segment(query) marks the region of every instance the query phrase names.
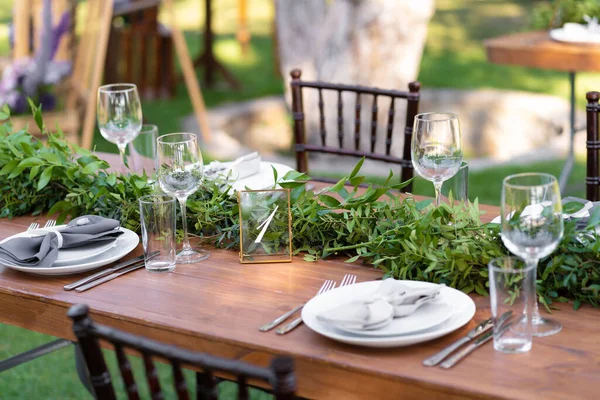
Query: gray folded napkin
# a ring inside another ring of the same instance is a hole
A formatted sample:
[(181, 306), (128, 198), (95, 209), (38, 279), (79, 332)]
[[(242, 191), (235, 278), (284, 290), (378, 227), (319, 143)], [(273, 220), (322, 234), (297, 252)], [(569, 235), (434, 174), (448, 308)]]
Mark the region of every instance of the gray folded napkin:
[(320, 322), (340, 329), (365, 330), (373, 330), (382, 328), (390, 324), (394, 318), (404, 317), (412, 314), (422, 305), (436, 298), (444, 285), (440, 285), (424, 288), (414, 288), (394, 279), (385, 279), (377, 290), (367, 298), (355, 299), (326, 311), (316, 316)]
[(49, 231), (43, 235), (32, 237), (25, 236), (12, 239), (0, 244), (0, 262), (27, 267), (35, 267), (44, 268), (51, 267), (58, 257), (59, 248), (72, 248), (84, 246), (93, 243), (115, 241), (123, 232), (119, 229), (119, 221), (97, 216), (83, 216), (70, 221), (64, 229)]

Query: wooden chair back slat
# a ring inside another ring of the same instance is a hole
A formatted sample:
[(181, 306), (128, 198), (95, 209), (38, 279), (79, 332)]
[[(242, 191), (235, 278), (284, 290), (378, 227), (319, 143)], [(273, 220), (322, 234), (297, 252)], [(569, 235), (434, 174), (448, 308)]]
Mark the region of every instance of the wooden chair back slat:
[(320, 126), (320, 134), (322, 145), (325, 146), (326, 144), (326, 131), (325, 124), (324, 103), (322, 91), (322, 90), (319, 89), (318, 94), (319, 92), (319, 96), (318, 105), (320, 117), (319, 116)]
[(129, 400), (140, 400), (138, 389), (134, 378), (131, 366), (122, 346), (120, 345), (115, 345), (115, 352), (116, 354), (120, 372), (122, 377)]
[(338, 89), (338, 102), (337, 106), (338, 110), (338, 143), (340, 148), (344, 147), (343, 146), (344, 137), (343, 122), (344, 121), (343, 114), (343, 106), (342, 91)]
[(378, 100), (377, 95), (374, 95), (373, 98), (371, 112), (371, 134), (370, 138), (371, 146), (370, 151), (374, 154), (377, 138), (378, 113)]
[(189, 395), (186, 382), (180, 366), (178, 362), (172, 360), (172, 366), (174, 383), (178, 399), (179, 400), (189, 400)]
[(137, 395), (137, 390), (129, 390), (129, 388), (136, 388), (131, 368), (124, 353), (125, 348), (134, 350), (142, 355), (152, 399), (164, 399), (153, 357), (170, 361), (173, 369), (174, 383), (179, 399), (188, 399), (189, 395), (181, 367), (192, 367), (200, 370), (196, 375), (197, 398), (204, 400), (218, 400), (217, 380), (214, 374), (223, 374), (236, 377), (240, 384), (240, 391), (247, 393), (248, 385), (247, 381), (261, 381), (271, 387), (276, 400), (293, 400), (296, 387), (293, 360), (288, 357), (276, 357), (268, 368), (253, 366), (237, 360), (231, 360), (194, 352), (134, 335), (112, 328), (94, 323), (90, 317), (88, 307), (82, 303), (71, 307), (68, 313), (73, 322), (73, 330), (80, 344), (87, 366), (96, 397), (100, 399), (116, 399), (110, 374), (108, 370), (98, 340), (104, 340), (112, 343), (115, 347), (120, 370), (128, 390), (128, 395), (132, 398), (130, 393)]
[[(408, 86), (409, 91), (401, 91), (331, 83), (302, 81), (300, 69), (293, 69), (291, 73), (292, 108), (294, 124), (295, 149), (298, 172), (309, 172), (308, 163), (308, 153), (313, 152), (345, 156), (362, 157), (401, 165), (401, 181), (409, 180), (413, 175), (413, 168), (411, 158), (411, 144), (414, 119), (418, 112), (420, 86), (419, 82), (411, 82)], [(306, 127), (303, 100), (303, 92), (305, 88), (316, 89), (318, 93), (319, 125), (320, 145), (310, 144), (306, 142)], [(338, 148), (327, 145), (326, 140), (324, 101), (323, 91), (330, 91), (337, 92), (337, 136)], [(343, 93), (355, 93), (354, 128), (353, 139), (354, 149), (344, 148)], [(397, 99), (407, 100), (406, 117), (404, 131), (404, 141), (401, 157), (391, 155), (394, 133)], [(365, 95), (372, 96), (369, 152), (361, 149), (361, 122), (362, 102)], [(390, 98), (390, 107), (388, 111), (386, 124), (384, 150), (379, 154), (375, 153), (378, 140), (379, 97), (385, 97)], [(412, 185), (407, 185), (402, 191), (412, 191)], [(326, 180), (317, 176), (311, 175), (314, 180)]]
[(599, 106), (600, 93), (595, 91), (586, 93), (586, 98), (588, 103), (586, 108), (587, 126), (587, 138), (586, 142), (587, 156), (586, 191), (586, 198), (591, 201), (600, 201), (600, 143), (599, 122), (600, 104)]
[(158, 373), (150, 355), (147, 352), (142, 353), (148, 386), (150, 390), (152, 400), (164, 400), (164, 395), (162, 391), (158, 377)]
[(360, 148), (360, 140), (361, 134), (360, 136), (361, 124), (361, 104), (360, 100), (361, 98), (361, 94), (360, 93), (356, 93), (355, 112), (355, 131), (354, 136), (355, 150), (359, 150)]
[(210, 371), (206, 371), (203, 373), (199, 372), (196, 374), (196, 378), (197, 400), (218, 400), (218, 384), (217, 380)]
[(390, 155), (392, 140), (394, 123), (395, 111), (395, 98), (391, 98), (390, 107), (389, 106), (388, 117), (386, 143), (386, 155)]

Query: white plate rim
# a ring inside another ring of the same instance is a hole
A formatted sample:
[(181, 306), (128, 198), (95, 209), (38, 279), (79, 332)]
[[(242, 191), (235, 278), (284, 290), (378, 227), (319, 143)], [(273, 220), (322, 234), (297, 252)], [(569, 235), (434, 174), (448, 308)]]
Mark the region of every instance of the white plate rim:
[(116, 243), (106, 251), (86, 260), (87, 262), (74, 265), (50, 267), (46, 268), (29, 267), (5, 265), (4, 266), (18, 271), (40, 275), (64, 275), (75, 274), (81, 272), (85, 272), (108, 264), (118, 260), (134, 250), (138, 245), (140, 240), (138, 235), (134, 232), (126, 228), (120, 227), (124, 234), (118, 237)]
[(254, 179), (255, 180), (264, 175), (266, 177), (268, 172), (269, 183), (261, 183), (259, 187), (257, 186), (249, 188), (252, 190), (260, 190), (270, 188), (274, 182), (271, 182), (272, 176), (272, 171), (271, 166), (274, 166), (278, 173), (278, 178), (280, 178), (288, 172), (294, 170), (293, 168), (287, 165), (279, 163), (273, 162), (261, 161), (260, 166), (259, 172), (236, 181), (232, 185), (233, 189), (237, 191), (244, 190), (248, 182), (252, 184)]
[[(475, 304), (469, 296), (458, 290), (445, 286), (442, 290), (455, 296), (463, 304), (453, 303), (454, 308), (453, 315), (447, 320), (439, 325), (437, 329), (397, 336), (375, 337), (349, 336), (324, 326), (317, 321), (314, 314), (311, 315), (312, 309), (316, 303), (316, 297), (312, 299), (303, 307), (302, 314), (302, 318), (305, 325), (316, 333), (339, 342), (367, 347), (387, 348), (392, 347), (403, 347), (435, 339), (453, 332), (468, 323), (472, 319), (475, 314), (476, 308)], [(369, 281), (356, 284), (366, 286), (368, 290), (374, 290), (382, 281)], [(403, 280), (402, 282), (409, 285), (420, 286), (435, 285), (428, 282)], [(322, 296), (330, 296), (337, 291), (349, 287), (345, 286), (323, 294)]]

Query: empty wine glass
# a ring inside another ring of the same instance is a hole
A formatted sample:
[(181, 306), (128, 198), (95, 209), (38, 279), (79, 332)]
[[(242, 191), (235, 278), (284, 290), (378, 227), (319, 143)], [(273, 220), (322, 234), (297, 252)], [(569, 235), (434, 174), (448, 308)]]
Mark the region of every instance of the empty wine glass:
[(412, 163), (418, 175), (434, 183), (436, 201), (436, 205), (440, 206), (441, 196), (441, 190), (443, 182), (456, 174), (460, 167), (463, 158), (459, 121), (457, 115), (452, 113), (442, 113), (435, 112), (419, 114), (415, 117), (412, 141), (411, 145)]
[[(541, 173), (523, 173), (506, 177), (503, 182), (501, 205), (501, 219), (502, 241), (510, 252), (524, 259), (528, 266), (537, 266), (540, 259), (549, 255), (554, 251), (560, 242), (563, 235), (563, 221), (561, 197), (559, 187), (556, 178), (552, 175)], [(562, 328), (561, 324), (556, 321), (542, 318), (539, 313), (537, 301), (537, 296), (533, 296), (532, 303), (533, 311), (532, 315), (533, 335), (538, 336), (547, 336), (559, 332)]]
[(203, 178), (203, 159), (197, 141), (196, 135), (192, 133), (173, 133), (161, 136), (157, 139), (158, 173), (158, 179), (160, 187), (165, 193), (173, 195), (177, 198), (180, 204), (182, 213), (184, 238), (182, 251), (177, 256), (177, 263), (194, 263), (208, 258), (209, 252), (203, 249), (193, 249), (189, 242), (186, 215), (186, 203), (188, 196), (195, 192), (200, 186)]
[(135, 84), (119, 84), (102, 85), (98, 90), (97, 113), (97, 118), (99, 129), (103, 137), (108, 141), (117, 145), (125, 166), (128, 166), (125, 151), (127, 144), (133, 140), (140, 132), (142, 124), (142, 110), (138, 92)]

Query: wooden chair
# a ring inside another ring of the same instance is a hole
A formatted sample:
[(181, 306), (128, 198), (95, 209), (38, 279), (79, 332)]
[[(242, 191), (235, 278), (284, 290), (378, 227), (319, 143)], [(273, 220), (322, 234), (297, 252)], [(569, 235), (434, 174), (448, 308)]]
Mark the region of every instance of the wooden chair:
[[(308, 172), (308, 153), (313, 152), (365, 158), (399, 164), (401, 168), (401, 182), (413, 177), (413, 168), (411, 160), (411, 144), (414, 118), (418, 112), (420, 82), (410, 82), (408, 92), (350, 85), (303, 81), (301, 79), (301, 70), (295, 68), (291, 73), (292, 108), (294, 124), (295, 147), (297, 166), (297, 171)], [(305, 115), (303, 105), (303, 88), (312, 88), (318, 91), (318, 105), (320, 118), (319, 131), (321, 144), (311, 144), (306, 142), (305, 123)], [(396, 99), (406, 99), (408, 103), (404, 131), (404, 142), (402, 158), (391, 155), (390, 151), (392, 146)], [(337, 92), (337, 143), (339, 147), (329, 146), (326, 142), (327, 135), (324, 110), (323, 91), (330, 91)], [(353, 149), (344, 148), (344, 126), (342, 93), (349, 92), (356, 94), (355, 106), (355, 118), (353, 122)], [(390, 98), (385, 140), (385, 154), (374, 153), (377, 139), (378, 114), (379, 108), (379, 97)], [(368, 152), (360, 149), (361, 131), (361, 97), (366, 95), (372, 98), (370, 129), (370, 143)], [(408, 185), (403, 190), (408, 192), (412, 190), (412, 185)], [(311, 176), (314, 180), (329, 181), (325, 179)]]
[(73, 321), (73, 330), (79, 342), (89, 373), (91, 382), (97, 399), (116, 399), (115, 392), (99, 343), (99, 339), (110, 342), (114, 347), (120, 370), (129, 399), (139, 399), (138, 391), (128, 359), (125, 353), (125, 348), (141, 353), (144, 363), (148, 383), (153, 399), (164, 399), (152, 357), (158, 357), (171, 363), (174, 384), (178, 399), (190, 399), (181, 367), (191, 367), (202, 371), (196, 373), (196, 381), (197, 399), (214, 400), (218, 398), (216, 373), (236, 377), (238, 385), (238, 399), (248, 399), (248, 380), (261, 381), (270, 385), (277, 400), (292, 400), (296, 389), (293, 361), (290, 357), (278, 357), (273, 360), (270, 367), (259, 367), (250, 365), (240, 361), (225, 359), (194, 352), (120, 331), (115, 329), (94, 323), (89, 315), (87, 305), (79, 304), (71, 307), (67, 314)]
[(586, 188), (586, 198), (591, 201), (600, 201), (600, 141), (599, 122), (600, 104), (599, 106), (600, 92), (587, 92), (586, 98), (588, 103), (586, 108), (587, 114), (587, 139), (586, 143), (587, 153), (587, 165)]

